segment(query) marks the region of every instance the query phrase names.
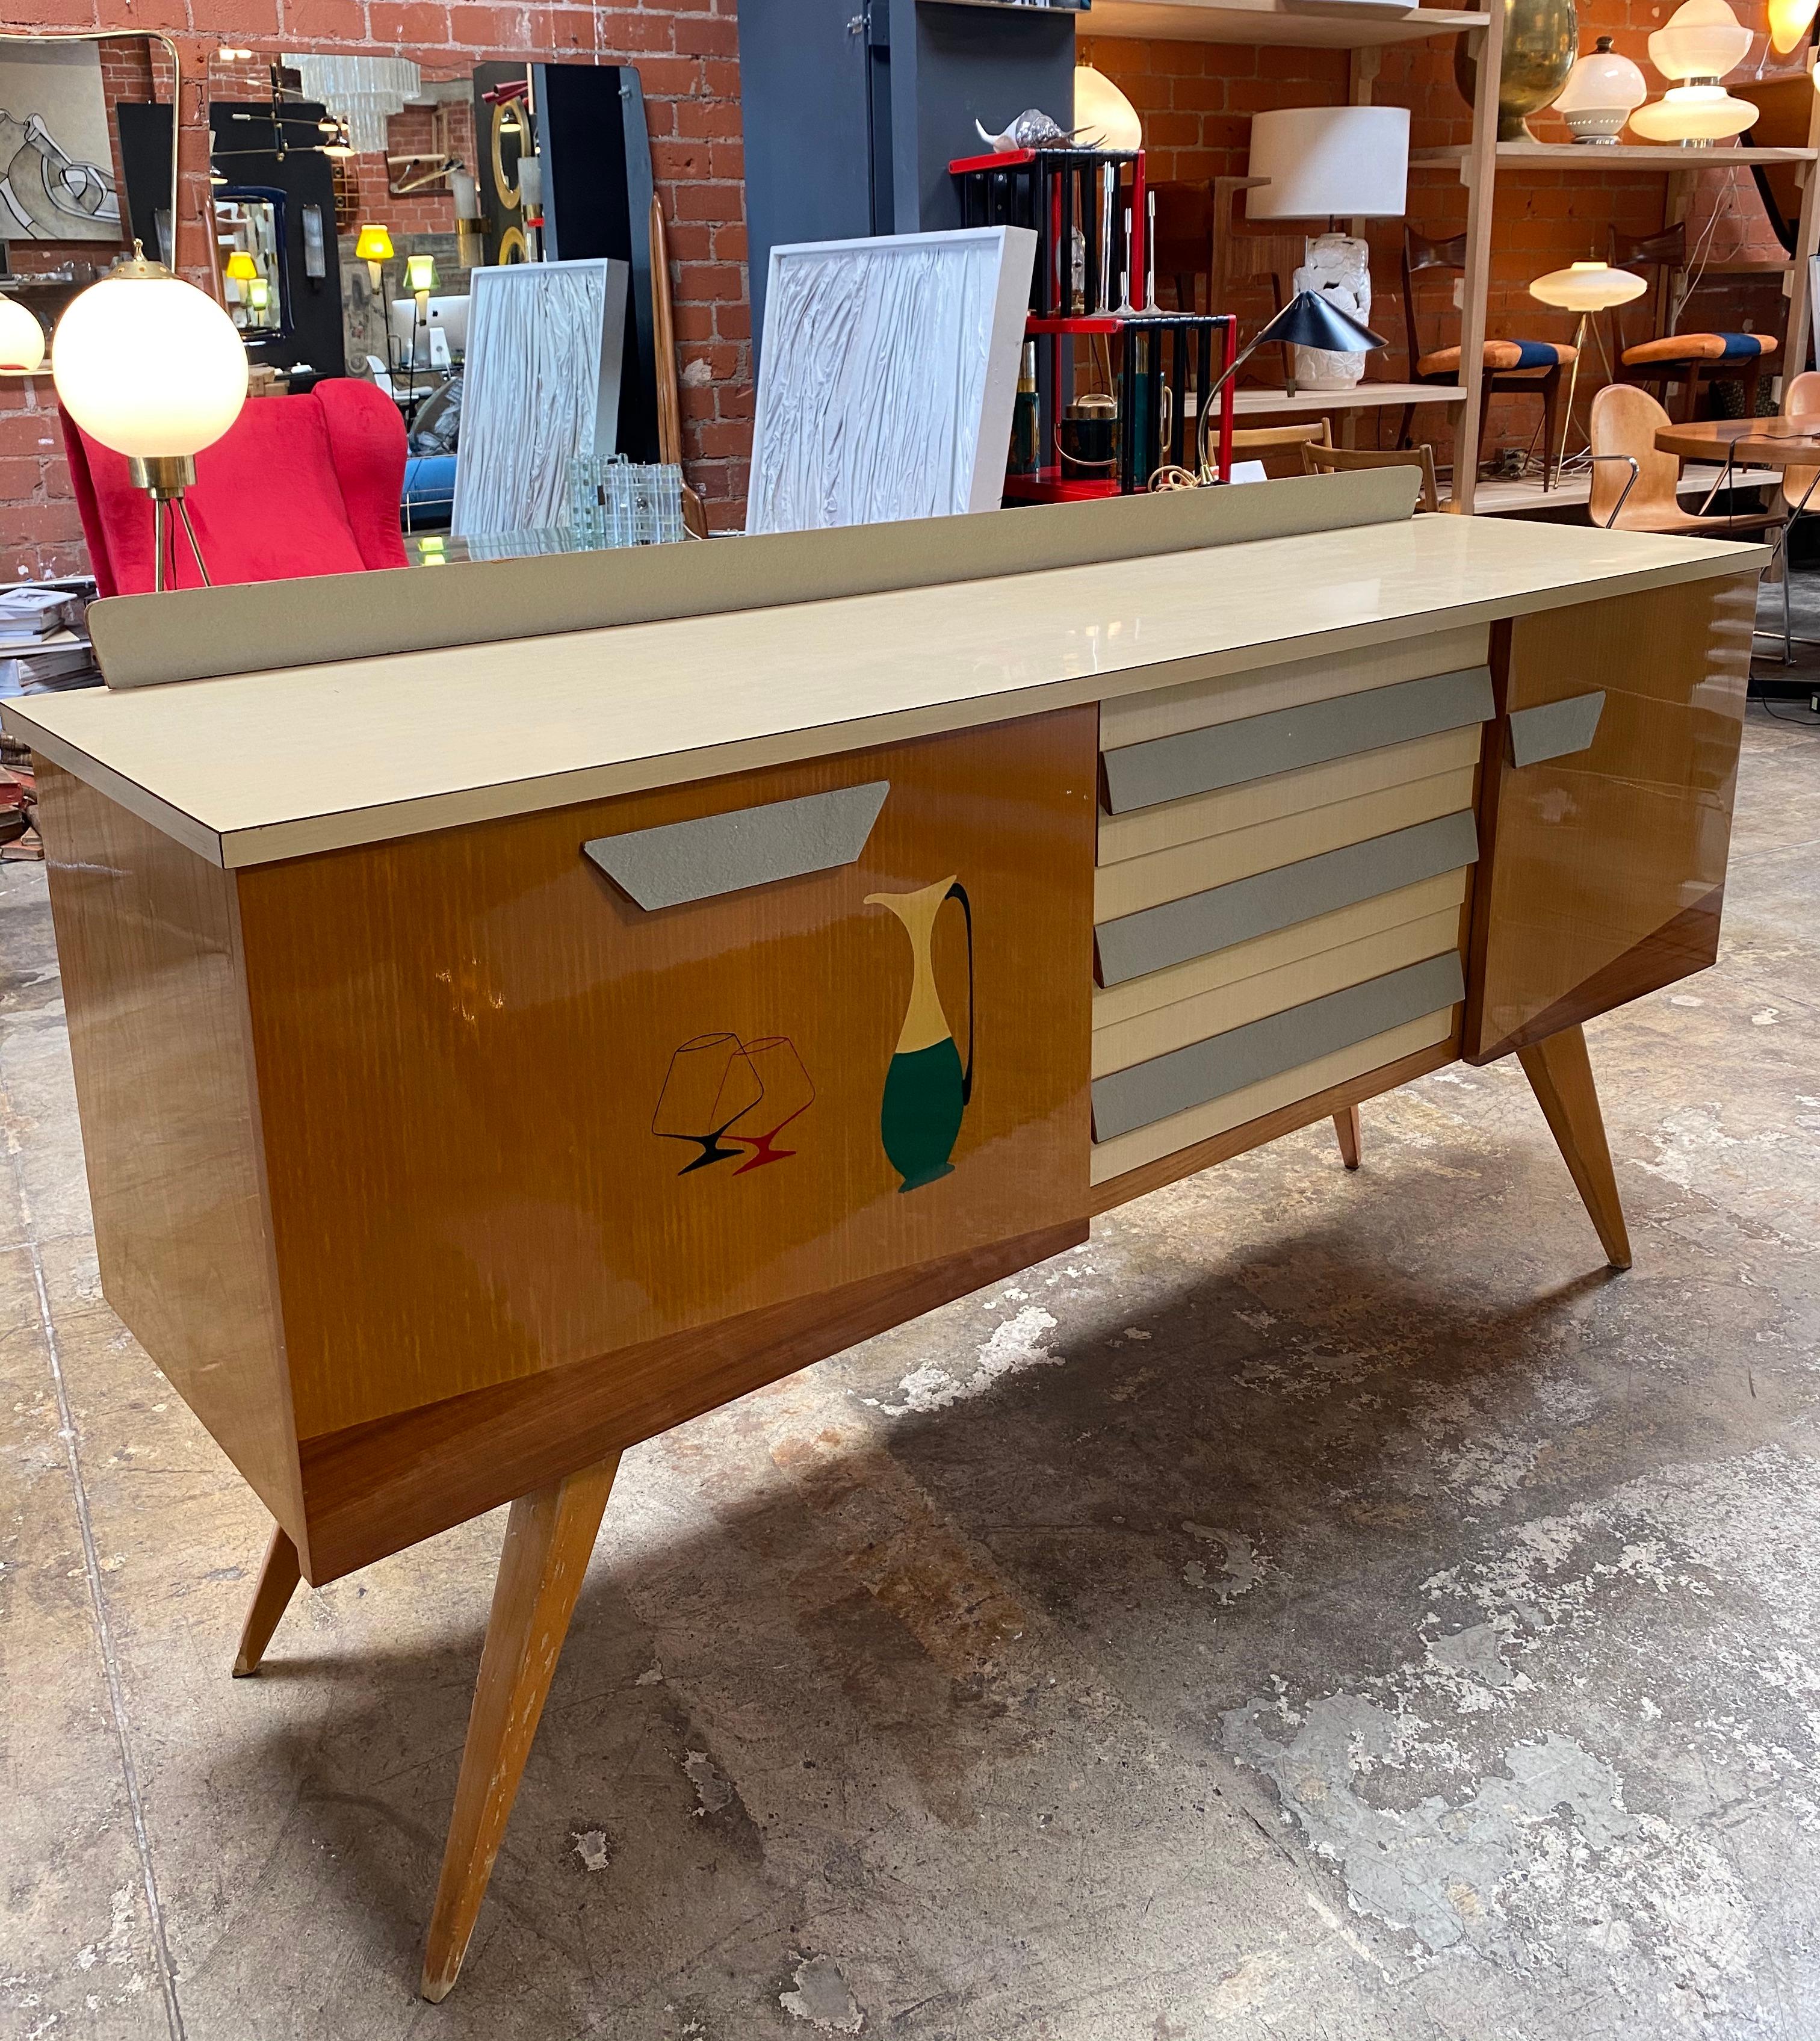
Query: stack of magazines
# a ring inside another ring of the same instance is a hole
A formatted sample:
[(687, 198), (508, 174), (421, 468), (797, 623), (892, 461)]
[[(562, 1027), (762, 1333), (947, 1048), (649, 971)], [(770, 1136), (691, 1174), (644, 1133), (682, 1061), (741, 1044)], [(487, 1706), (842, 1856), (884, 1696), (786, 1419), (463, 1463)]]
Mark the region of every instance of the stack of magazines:
[(100, 678), (86, 626), (86, 609), (97, 591), (92, 578), (79, 578), (62, 581), (0, 587), (0, 696), (97, 685)]

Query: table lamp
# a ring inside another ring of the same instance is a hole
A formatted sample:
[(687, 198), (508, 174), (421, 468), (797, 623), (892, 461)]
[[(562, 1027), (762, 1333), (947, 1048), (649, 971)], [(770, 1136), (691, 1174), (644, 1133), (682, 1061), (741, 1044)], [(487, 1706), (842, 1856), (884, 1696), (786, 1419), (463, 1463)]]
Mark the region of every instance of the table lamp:
[[(1406, 213), (1410, 114), (1401, 107), (1350, 106), (1274, 109), (1257, 113), (1252, 122), (1248, 174), (1269, 181), (1247, 193), (1246, 212), (1250, 220), (1403, 216)], [(1368, 245), (1351, 235), (1329, 231), (1307, 242), (1306, 265), (1295, 276), (1297, 289), (1336, 299), (1359, 321), (1368, 318), (1372, 301)], [(1320, 349), (1335, 359), (1297, 362), (1287, 387), (1351, 388), (1363, 375), (1363, 362), (1347, 359), (1358, 351)]]
[(10, 296), (0, 294), (0, 373), (29, 374), (42, 364), (46, 349), (44, 330), (36, 318), (29, 310)]
[(1578, 58), (1552, 109), (1563, 116), (1577, 144), (1614, 146), (1632, 112), (1648, 99), (1648, 87), (1642, 71), (1632, 60), (1615, 52), (1612, 36), (1599, 36), (1594, 51)]
[(440, 288), (440, 277), (433, 254), (416, 253), (406, 258), (406, 285), (415, 299), (417, 324), (427, 323), (429, 300), (432, 293)]
[(1252, 355), (1262, 345), (1283, 344), (1358, 356), (1387, 346), (1389, 342), (1318, 291), (1299, 292), (1269, 320), (1214, 382), (1200, 405), (1196, 438), (1198, 483), (1209, 483), (1216, 479), (1208, 462), (1206, 442), (1217, 399)]
[(1143, 147), (1142, 124), (1138, 113), (1121, 90), (1090, 63), (1083, 63), (1074, 70), (1073, 125), (1078, 146), (1116, 152), (1135, 152)]
[(57, 323), (53, 372), (59, 402), (81, 429), (98, 443), (128, 456), (132, 483), (151, 495), (154, 511), (155, 589), (164, 587), (164, 508), (174, 503), (205, 586), (209, 578), (182, 493), (195, 479), (194, 455), (227, 432), (246, 401), (248, 361), (241, 338), (226, 311), (202, 292), (146, 259), (136, 241), (132, 253), (72, 301)]
[(1632, 131), (1647, 139), (1696, 149), (1734, 139), (1760, 117), (1757, 106), (1727, 94), (1720, 80), (1747, 56), (1753, 38), (1724, 0), (1685, 0), (1664, 28), (1650, 34), (1648, 44), (1650, 61), (1665, 77), (1681, 80), (1660, 100), (1638, 108), (1629, 119)]
[(1530, 294), (1541, 303), (1580, 313), (1556, 467), (1564, 460), (1574, 399), (1578, 366), (1593, 315), (1634, 300), (1648, 288), (1644, 278), (1598, 260), (1584, 260), (1538, 277), (1528, 286)]

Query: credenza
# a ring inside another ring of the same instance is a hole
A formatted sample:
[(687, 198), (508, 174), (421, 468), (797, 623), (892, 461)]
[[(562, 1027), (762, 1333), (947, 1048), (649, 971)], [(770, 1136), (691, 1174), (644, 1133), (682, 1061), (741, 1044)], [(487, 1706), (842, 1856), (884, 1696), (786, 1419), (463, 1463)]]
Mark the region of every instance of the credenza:
[(424, 1993), (444, 1997), (467, 1948), (619, 1459), (639, 1440), (1083, 1240), (1093, 1215), (1330, 1116), (1356, 1167), (1361, 1102), (1448, 1062), (1519, 1055), (1611, 1264), (1631, 1260), (1582, 1024), (1715, 959), (1761, 547), (1413, 513), (1413, 475), (1396, 470), (894, 527), (131, 597), (90, 613), (108, 688), (5, 704), (6, 727), (32, 744), (104, 1293), (260, 1497), (277, 1525), (233, 1669), (254, 1673), (300, 1578), (323, 1583), (506, 1501), (512, 1505), (424, 1964)]

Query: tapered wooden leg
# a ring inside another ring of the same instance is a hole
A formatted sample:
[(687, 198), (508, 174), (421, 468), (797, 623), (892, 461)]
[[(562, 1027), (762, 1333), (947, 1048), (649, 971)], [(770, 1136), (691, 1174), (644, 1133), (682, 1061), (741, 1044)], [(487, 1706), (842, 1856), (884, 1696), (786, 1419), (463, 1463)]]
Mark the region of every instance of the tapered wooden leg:
[(243, 1628), (232, 1671), (234, 1677), (248, 1677), (257, 1673), (265, 1650), (300, 1580), (300, 1558), (296, 1547), (283, 1529), (275, 1525)]
[(421, 1988), (424, 1998), (440, 2003), (456, 1982), (499, 1847), (617, 1469), (616, 1454), (512, 1505), (425, 1951)]
[(1631, 1253), (1582, 1029), (1576, 1024), (1518, 1051), (1519, 1059), (1612, 1266), (1623, 1270), (1631, 1266)]
[(1357, 1104), (1347, 1106), (1334, 1116), (1334, 1124), (1345, 1165), (1349, 1171), (1360, 1169), (1362, 1158), (1360, 1120)]

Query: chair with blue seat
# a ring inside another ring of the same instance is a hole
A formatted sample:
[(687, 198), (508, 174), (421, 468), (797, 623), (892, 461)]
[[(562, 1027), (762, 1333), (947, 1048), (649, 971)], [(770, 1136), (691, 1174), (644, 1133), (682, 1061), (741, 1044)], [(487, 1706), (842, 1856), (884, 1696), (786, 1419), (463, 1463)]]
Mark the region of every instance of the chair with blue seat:
[(1685, 223), (1649, 235), (1632, 238), (1608, 231), (1608, 259), (1612, 266), (1654, 273), (1654, 290), (1638, 303), (1650, 303), (1654, 338), (1627, 345), (1622, 307), (1615, 311), (1619, 361), (1616, 380), (1648, 387), (1660, 386), (1665, 409), (1670, 385), (1681, 385), (1680, 419), (1690, 422), (1697, 416), (1701, 388), (1720, 381), (1742, 383), (1743, 416), (1756, 416), (1759, 384), (1766, 363), (1779, 349), (1773, 335), (1704, 331), (1674, 332), (1679, 309), (1674, 302), (1676, 280), (1689, 266)]
[[(1477, 458), (1482, 466), (1492, 395), (1521, 393), (1540, 397), (1543, 410), (1543, 489), (1551, 488), (1558, 440), (1555, 420), (1562, 371), (1577, 358), (1572, 345), (1543, 340), (1486, 338), (1481, 351), (1482, 384)], [(1415, 277), (1427, 271), (1464, 274), (1467, 236), (1433, 241), (1406, 227), (1402, 261), (1403, 299), (1411, 381), (1442, 386), (1456, 386), (1460, 378), (1461, 348), (1457, 345), (1424, 350), (1420, 338)], [(1410, 446), (1415, 404), (1405, 408), (1397, 444)]]

